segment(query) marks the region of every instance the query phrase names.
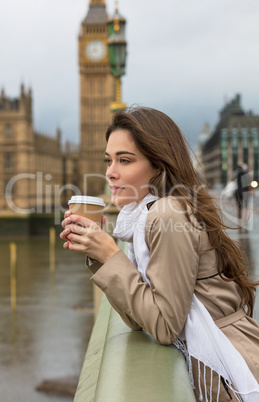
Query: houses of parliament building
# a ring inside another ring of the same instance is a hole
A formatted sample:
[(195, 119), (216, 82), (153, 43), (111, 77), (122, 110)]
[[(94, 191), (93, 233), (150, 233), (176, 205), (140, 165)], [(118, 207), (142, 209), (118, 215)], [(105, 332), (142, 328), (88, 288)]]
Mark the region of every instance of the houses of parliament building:
[(114, 78), (111, 74), (108, 53), (108, 37), (107, 14), (105, 0), (90, 0), (88, 12), (81, 24), (78, 39), (78, 59), (80, 78), (80, 145), (76, 146), (68, 143), (61, 145), (61, 130), (57, 129), (55, 137), (44, 135), (35, 131), (33, 124), (33, 107), (32, 91), (21, 85), (19, 97), (10, 99), (3, 89), (0, 94), (0, 215), (16, 214), (47, 213), (53, 212), (53, 207), (57, 204), (65, 205), (72, 194), (81, 193), (92, 195), (98, 195), (104, 191), (105, 181), (104, 177), (105, 169), (103, 158), (105, 147), (105, 131), (112, 117), (111, 104), (114, 100), (115, 92)]

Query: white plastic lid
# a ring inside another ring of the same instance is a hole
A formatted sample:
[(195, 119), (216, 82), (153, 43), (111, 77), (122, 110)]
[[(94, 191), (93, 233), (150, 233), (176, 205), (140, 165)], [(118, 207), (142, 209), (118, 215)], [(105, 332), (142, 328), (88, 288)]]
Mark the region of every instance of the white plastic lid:
[(72, 196), (70, 200), (69, 199), (68, 204), (74, 203), (78, 203), (99, 205), (104, 207), (107, 205), (103, 202), (105, 201), (101, 198), (88, 196), (76, 195), (77, 196)]

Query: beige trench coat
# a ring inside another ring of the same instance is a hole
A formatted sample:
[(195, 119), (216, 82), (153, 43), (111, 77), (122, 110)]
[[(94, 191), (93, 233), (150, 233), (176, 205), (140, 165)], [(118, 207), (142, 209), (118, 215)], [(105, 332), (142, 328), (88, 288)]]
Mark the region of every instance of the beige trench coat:
[[(183, 328), (190, 308), (193, 292), (204, 305), (216, 323), (241, 354), (246, 361), (255, 378), (259, 381), (259, 326), (257, 322), (244, 314), (242, 298), (239, 286), (233, 282), (226, 282), (218, 275), (215, 250), (210, 250), (209, 240), (205, 231), (199, 229), (195, 220), (191, 218), (194, 226), (190, 224), (178, 201), (173, 197), (166, 197), (159, 200), (152, 205), (148, 213), (146, 224), (146, 242), (150, 252), (150, 259), (147, 269), (147, 275), (151, 283), (151, 287), (145, 282), (133, 264), (121, 250), (104, 264), (96, 263), (89, 267), (93, 273), (92, 280), (106, 295), (110, 303), (119, 314), (127, 325), (134, 330), (144, 329), (160, 343), (166, 345), (170, 344), (178, 338)], [(220, 402), (231, 400), (231, 390), (226, 390), (221, 384)], [(213, 381), (213, 400), (216, 400), (218, 380), (216, 377)], [(197, 383), (197, 362), (193, 361), (194, 378)], [(207, 385), (209, 395), (210, 375), (208, 372)], [(198, 401), (198, 388), (196, 383), (196, 396)]]

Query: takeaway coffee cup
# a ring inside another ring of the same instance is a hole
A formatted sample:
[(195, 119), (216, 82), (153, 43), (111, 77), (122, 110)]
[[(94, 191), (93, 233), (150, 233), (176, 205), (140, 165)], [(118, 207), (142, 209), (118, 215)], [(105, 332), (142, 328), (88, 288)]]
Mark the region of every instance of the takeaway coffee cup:
[(82, 196), (76, 195), (78, 196), (72, 196), (70, 200), (68, 202), (69, 206), (69, 210), (72, 211), (73, 214), (80, 215), (92, 220), (97, 223), (101, 225), (102, 216), (103, 214), (103, 210), (106, 205), (103, 200), (102, 198), (87, 196)]

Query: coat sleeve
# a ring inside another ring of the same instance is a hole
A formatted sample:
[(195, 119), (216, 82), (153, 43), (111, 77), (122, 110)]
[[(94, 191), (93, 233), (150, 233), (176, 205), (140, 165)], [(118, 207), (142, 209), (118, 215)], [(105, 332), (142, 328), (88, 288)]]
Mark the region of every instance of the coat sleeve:
[(198, 259), (197, 248), (199, 240), (199, 231), (190, 225), (185, 215), (170, 210), (161, 214), (150, 210), (147, 221), (146, 241), (150, 251), (150, 259), (147, 269), (147, 275), (151, 284), (151, 289), (147, 282), (143, 282), (142, 278), (136, 268), (121, 250), (108, 261), (100, 267), (92, 277), (92, 281), (104, 291), (109, 301), (125, 322), (133, 329), (143, 328), (155, 338), (160, 344), (170, 344), (176, 340), (182, 331), (190, 307), (198, 270)]

